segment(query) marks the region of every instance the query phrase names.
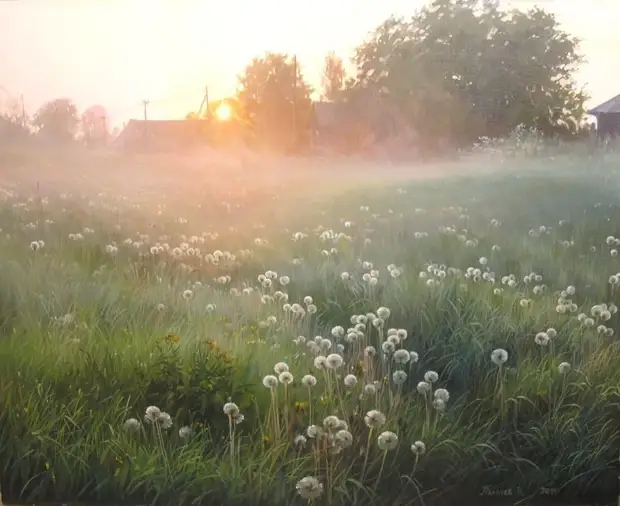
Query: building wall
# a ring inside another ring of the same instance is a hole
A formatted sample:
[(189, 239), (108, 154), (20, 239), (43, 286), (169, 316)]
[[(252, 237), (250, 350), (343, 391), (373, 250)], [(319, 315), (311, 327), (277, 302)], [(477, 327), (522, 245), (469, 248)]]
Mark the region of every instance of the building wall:
[(620, 113), (608, 113), (606, 114), (601, 114), (597, 116), (597, 132), (600, 137), (620, 136)]

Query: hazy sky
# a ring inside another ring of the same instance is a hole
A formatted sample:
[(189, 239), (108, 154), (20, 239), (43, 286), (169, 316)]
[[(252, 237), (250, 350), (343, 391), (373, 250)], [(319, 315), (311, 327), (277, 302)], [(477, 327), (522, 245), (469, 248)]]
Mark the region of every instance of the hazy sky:
[[(188, 0), (0, 0), (0, 102), (7, 101), (7, 92), (16, 97), (23, 94), (27, 110), (32, 112), (45, 101), (59, 97), (71, 97), (81, 109), (98, 102), (109, 110), (112, 123), (117, 125), (129, 118), (142, 116), (142, 100), (150, 99), (149, 118), (181, 117), (200, 105), (206, 84), (213, 99), (234, 93), (238, 74), (249, 60), (267, 50), (296, 53), (308, 80), (318, 87), (324, 55), (331, 50), (346, 58), (366, 34), (391, 14), (411, 14), (425, 0)], [(612, 20), (620, 20), (620, 0), (541, 0), (537, 1), (507, 0), (512, 6), (527, 7), (537, 3), (555, 13), (565, 29), (583, 40), (582, 49), (589, 61), (579, 73), (580, 82), (586, 86), (595, 104), (620, 93), (620, 31)]]

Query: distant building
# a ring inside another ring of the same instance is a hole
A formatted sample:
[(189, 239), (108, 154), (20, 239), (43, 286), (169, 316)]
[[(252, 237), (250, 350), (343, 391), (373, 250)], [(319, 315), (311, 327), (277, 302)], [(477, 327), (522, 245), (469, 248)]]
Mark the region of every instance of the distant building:
[(603, 138), (620, 136), (620, 95), (618, 95), (588, 111), (588, 113), (596, 118), (597, 122), (597, 132), (598, 136)]
[(113, 148), (125, 150), (137, 150), (158, 151), (175, 150), (198, 146), (205, 143), (209, 134), (209, 122), (205, 120), (130, 120), (113, 142)]

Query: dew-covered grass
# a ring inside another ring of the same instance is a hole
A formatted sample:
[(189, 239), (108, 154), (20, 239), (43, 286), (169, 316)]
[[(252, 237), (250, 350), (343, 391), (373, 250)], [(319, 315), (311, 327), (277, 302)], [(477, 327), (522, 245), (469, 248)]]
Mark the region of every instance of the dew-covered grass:
[(535, 172), (513, 163), (492, 175), (356, 185), (354, 189), (334, 188), (324, 174), (303, 184), (257, 185), (253, 177), (230, 184), (144, 187), (134, 184), (101, 191), (11, 186), (3, 192), (0, 208), (0, 474), (4, 501), (66, 501), (277, 506), (292, 504), (360, 505), (443, 504), (484, 493), (539, 494), (542, 489), (572, 498), (585, 493), (607, 495), (616, 489), (620, 414), (620, 343), (618, 339), (620, 268), (620, 184), (612, 158), (538, 163)]

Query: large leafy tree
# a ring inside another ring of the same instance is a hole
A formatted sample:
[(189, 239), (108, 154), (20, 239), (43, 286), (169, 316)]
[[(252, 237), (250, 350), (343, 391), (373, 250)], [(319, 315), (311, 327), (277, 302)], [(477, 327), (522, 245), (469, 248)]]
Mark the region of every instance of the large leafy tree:
[(585, 96), (571, 76), (581, 60), (577, 40), (561, 30), (554, 16), (537, 7), (526, 12), (515, 10), (503, 11), (496, 0), (436, 0), (407, 20), (391, 18), (378, 27), (369, 39), (357, 48), (354, 60), (358, 73), (350, 90), (373, 89), (407, 116), (420, 135), (429, 139), (443, 137), (463, 144), (481, 135), (496, 136), (505, 135), (520, 124), (538, 129), (547, 134), (572, 134), (578, 130), (583, 118)]
[(109, 135), (109, 117), (105, 108), (100, 105), (93, 105), (84, 110), (80, 119), (80, 125), (82, 134), (86, 143), (90, 145), (105, 143)]
[(35, 114), (32, 123), (38, 130), (38, 133), (44, 135), (50, 139), (58, 141), (65, 141), (73, 139), (79, 122), (78, 112), (76, 106), (71, 100), (65, 98), (61, 98), (45, 103)]
[(285, 54), (267, 53), (261, 57), (253, 59), (239, 77), (239, 86), (236, 99), (244, 116), (241, 120), (251, 127), (257, 139), (277, 148), (289, 149), (297, 143), (303, 142), (307, 137), (311, 108), (310, 95), (313, 89), (305, 82), (300, 68), (295, 59)]
[(324, 63), (322, 78), (323, 96), (326, 100), (331, 101), (339, 99), (345, 85), (346, 73), (343, 60), (333, 52), (331, 52), (326, 55)]

